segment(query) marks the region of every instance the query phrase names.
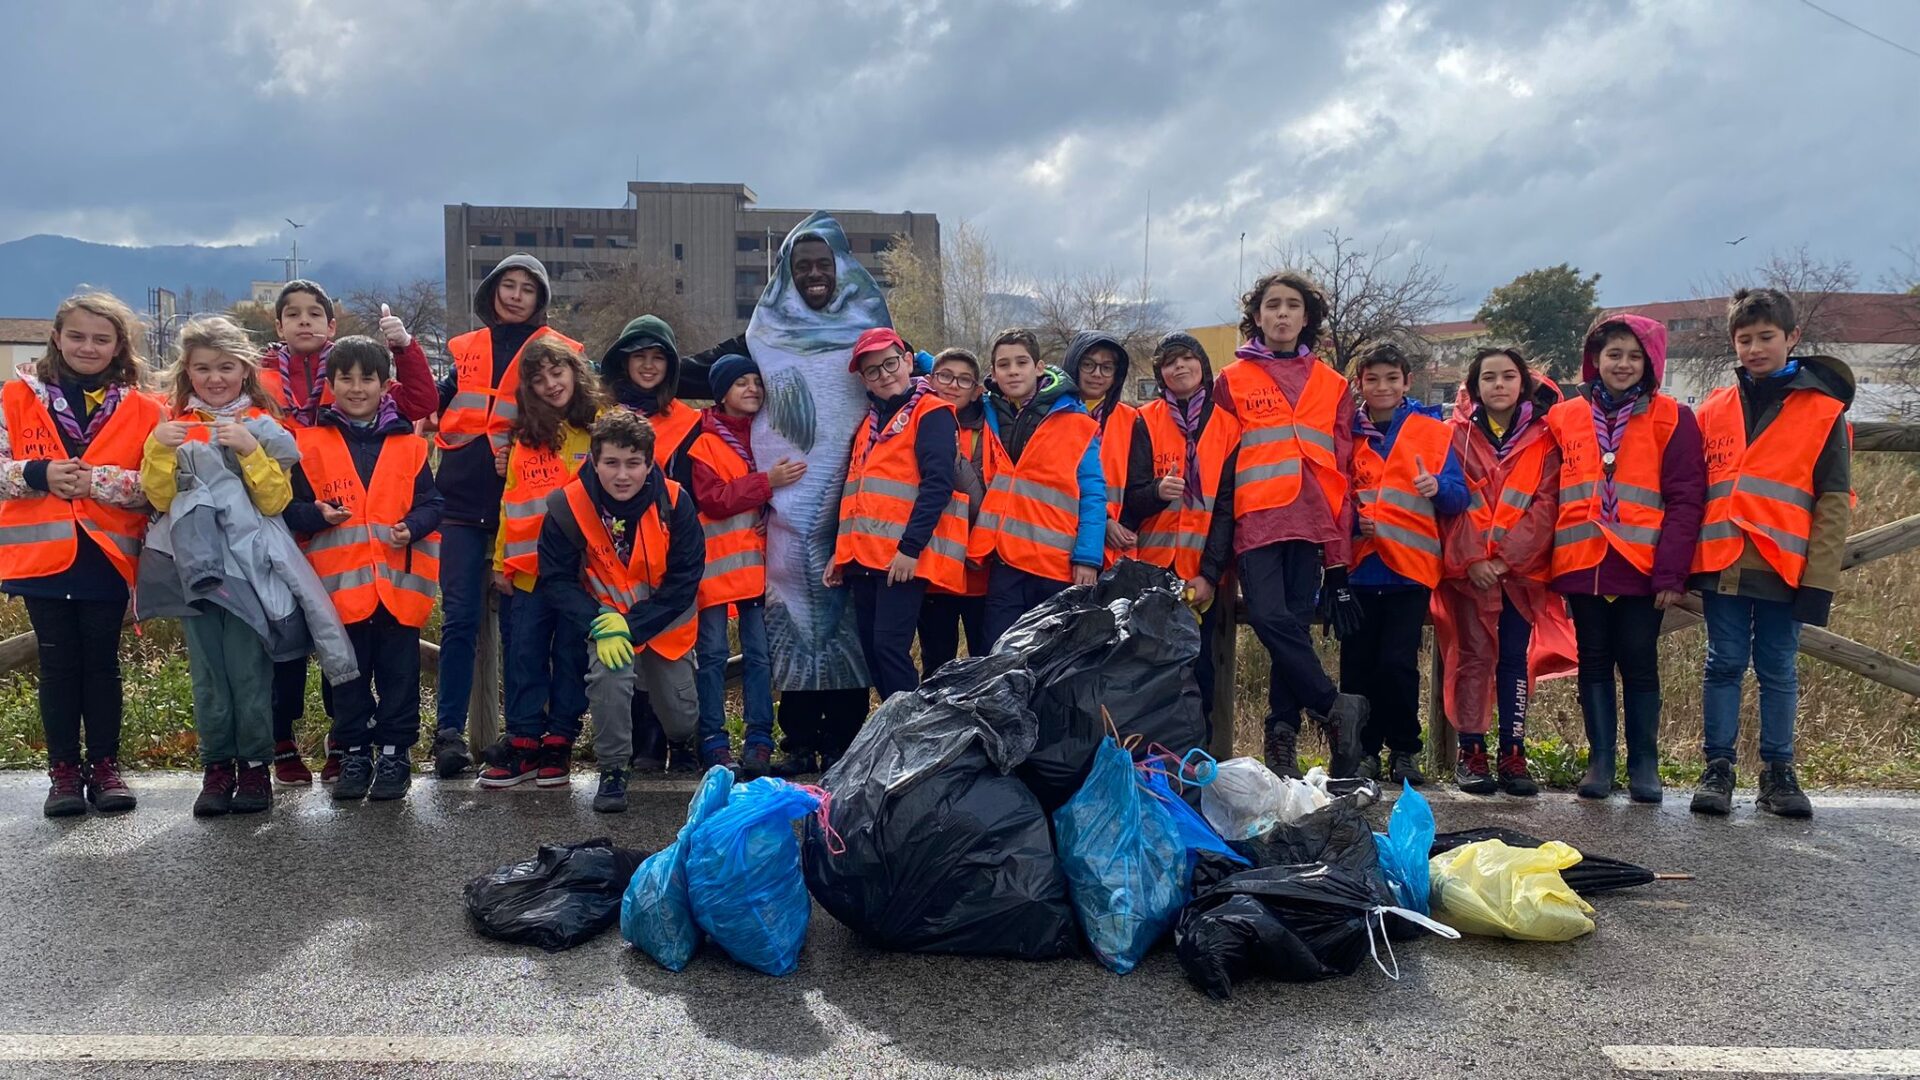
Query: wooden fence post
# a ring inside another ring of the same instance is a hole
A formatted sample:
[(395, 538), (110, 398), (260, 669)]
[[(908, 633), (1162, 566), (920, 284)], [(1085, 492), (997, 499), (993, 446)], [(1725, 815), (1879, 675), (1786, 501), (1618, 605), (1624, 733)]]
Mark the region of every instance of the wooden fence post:
[(1450, 774), (1457, 762), (1457, 739), (1452, 725), (1445, 712), (1444, 693), (1445, 664), (1436, 636), (1430, 627), (1426, 634), (1431, 654), (1429, 674), (1430, 682), (1427, 700), (1427, 741), (1435, 776)]
[(1214, 689), (1212, 707), (1212, 735), (1208, 749), (1215, 759), (1223, 761), (1235, 756), (1237, 704), (1237, 644), (1241, 613), (1237, 589), (1230, 578), (1216, 596), (1215, 605), (1227, 605), (1214, 623), (1211, 639), (1202, 642), (1202, 648), (1211, 649), (1214, 674)]

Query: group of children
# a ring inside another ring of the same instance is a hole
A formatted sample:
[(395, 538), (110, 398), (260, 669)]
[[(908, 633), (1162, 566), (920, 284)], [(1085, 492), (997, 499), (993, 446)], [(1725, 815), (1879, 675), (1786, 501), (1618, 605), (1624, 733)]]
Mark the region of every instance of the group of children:
[[(1774, 290), (1742, 291), (1728, 314), (1740, 377), (1694, 413), (1661, 392), (1666, 328), (1632, 314), (1602, 318), (1587, 337), (1578, 396), (1566, 397), (1513, 347), (1479, 351), (1450, 418), (1409, 398), (1411, 363), (1394, 344), (1368, 346), (1340, 372), (1315, 354), (1327, 304), (1303, 275), (1267, 274), (1243, 297), (1242, 344), (1221, 372), (1191, 335), (1167, 334), (1150, 357), (1158, 394), (1138, 408), (1120, 400), (1132, 359), (1118, 338), (1083, 332), (1051, 366), (1032, 331), (1003, 331), (983, 359), (961, 348), (925, 359), (886, 326), (861, 334), (847, 365), (871, 404), (854, 441), (825, 586), (848, 589), (872, 682), (884, 700), (960, 652), (985, 653), (1027, 610), (1127, 557), (1165, 566), (1181, 578), (1205, 634), (1232, 612), (1235, 583), (1269, 659), (1266, 762), (1296, 776), (1302, 718), (1325, 730), (1333, 772), (1421, 782), (1418, 653), (1428, 611), (1447, 659), (1446, 705), (1462, 741), (1456, 780), (1465, 791), (1533, 795), (1524, 731), (1530, 683), (1557, 641), (1573, 640), (1592, 762), (1579, 794), (1609, 796), (1623, 708), (1630, 796), (1659, 800), (1657, 631), (1665, 610), (1699, 592), (1708, 625), (1704, 774), (1693, 809), (1728, 813), (1743, 671), (1753, 665), (1761, 685), (1761, 807), (1787, 816), (1811, 813), (1792, 771), (1798, 627), (1825, 623), (1849, 521), (1846, 366), (1826, 357), (1789, 359), (1798, 338), (1790, 300)], [(403, 797), (419, 732), (420, 634), (438, 598), (442, 613), (434, 765), (443, 777), (470, 769), (465, 717), (490, 593), (501, 612), (507, 732), (482, 754), (481, 787), (567, 785), (584, 715), (593, 713), (598, 810), (623, 810), (629, 778), (681, 757), (761, 775), (826, 765), (845, 745), (812, 747), (777, 763), (766, 615), (766, 519), (774, 491), (802, 479), (805, 462), (757, 460), (751, 431), (768, 392), (752, 357), (728, 351), (705, 369), (714, 405), (696, 410), (678, 399), (681, 359), (672, 329), (652, 315), (634, 319), (595, 365), (545, 320), (550, 291), (540, 262), (518, 254), (498, 264), (474, 294), (481, 328), (447, 343), (452, 365), (437, 386), (406, 326), (383, 310), (378, 337), (335, 338), (334, 303), (317, 283), (288, 282), (274, 307), (280, 340), (262, 353), (225, 318), (189, 321), (164, 393), (148, 390), (135, 315), (114, 297), (87, 293), (60, 306), (46, 356), (6, 384), (0, 442), (0, 563), (40, 637), (40, 705), (51, 763), (47, 815), (126, 811), (136, 803), (119, 769), (120, 630), (148, 555), (183, 573), (195, 717), (205, 775), (196, 815), (264, 811), (279, 783), (312, 782), (292, 733), (305, 699), (308, 651), (320, 644), (331, 728), (321, 778), (341, 801)], [(196, 516), (222, 493), (251, 536), (295, 538), (331, 610), (294, 607), (306, 633), (288, 638), (285, 593), (249, 540), (208, 568), (190, 567)], [(737, 765), (726, 723), (726, 661), (738, 640), (745, 733)], [(1319, 620), (1342, 639), (1338, 683), (1321, 666), (1309, 634)], [(1204, 649), (1194, 672), (1210, 711), (1216, 674)], [(416, 423), (436, 415), (437, 469)], [(344, 641), (330, 668), (323, 642)]]

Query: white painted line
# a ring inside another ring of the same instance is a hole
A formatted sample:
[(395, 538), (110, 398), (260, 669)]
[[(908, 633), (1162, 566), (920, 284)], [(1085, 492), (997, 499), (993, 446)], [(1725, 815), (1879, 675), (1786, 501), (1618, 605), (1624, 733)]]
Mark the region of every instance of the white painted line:
[(0, 1061), (52, 1061), (225, 1062), (250, 1061), (398, 1063), (480, 1063), (539, 1060), (538, 1055), (553, 1053), (558, 1040), (521, 1037), (455, 1037), (433, 1036), (111, 1035), (0, 1034)]
[(1819, 1048), (1626, 1045), (1600, 1048), (1618, 1070), (1629, 1072), (1672, 1072), (1786, 1075), (1909, 1076), (1920, 1074), (1920, 1049), (1831, 1049)]

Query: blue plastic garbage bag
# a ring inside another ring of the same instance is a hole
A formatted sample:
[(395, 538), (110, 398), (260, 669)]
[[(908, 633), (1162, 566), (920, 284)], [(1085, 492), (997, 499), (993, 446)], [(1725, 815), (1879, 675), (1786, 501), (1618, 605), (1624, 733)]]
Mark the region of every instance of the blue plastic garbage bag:
[(688, 841), (687, 878), (689, 899), (696, 923), (736, 961), (771, 975), (787, 975), (795, 969), (808, 927), (811, 903), (803, 878), (799, 845), (791, 823), (819, 808), (819, 797), (808, 790), (768, 776), (734, 788), (726, 805), (695, 829)]
[(1127, 974), (1169, 929), (1190, 894), (1187, 848), (1171, 812), (1138, 780), (1130, 754), (1107, 736), (1098, 747), (1087, 781), (1053, 816), (1058, 856), (1084, 933), (1099, 960), (1117, 974)]
[(1192, 870), (1202, 852), (1215, 852), (1244, 867), (1251, 866), (1250, 860), (1233, 850), (1203, 816), (1173, 791), (1167, 773), (1155, 764), (1150, 764), (1142, 769), (1149, 791), (1166, 810), (1174, 823), (1188, 856), (1185, 877), (1190, 879)]
[(1396, 905), (1430, 915), (1430, 887), (1429, 852), (1436, 836), (1436, 823), (1428, 801), (1409, 784), (1403, 784), (1403, 789), (1390, 814), (1387, 834), (1374, 833), (1381, 868), (1386, 877)]
[(621, 901), (620, 930), (623, 938), (675, 973), (684, 969), (696, 951), (701, 936), (689, 905), (686, 869), (689, 837), (702, 822), (726, 805), (734, 781), (731, 771), (718, 765), (707, 772), (689, 803), (687, 818), (675, 842), (648, 858), (634, 873)]

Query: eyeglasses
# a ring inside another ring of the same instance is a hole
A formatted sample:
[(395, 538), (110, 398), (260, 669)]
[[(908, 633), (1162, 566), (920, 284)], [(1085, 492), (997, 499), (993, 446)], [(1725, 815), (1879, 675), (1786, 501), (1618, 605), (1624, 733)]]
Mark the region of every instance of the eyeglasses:
[(947, 370), (933, 372), (932, 379), (938, 385), (963, 389), (970, 389), (977, 385), (979, 380), (975, 375)]
[(1113, 363), (1092, 363), (1080, 365), (1082, 373), (1109, 377), (1113, 376), (1117, 370), (1117, 365)]
[(904, 361), (902, 357), (893, 356), (874, 365), (862, 368), (861, 373), (863, 380), (870, 383), (878, 381), (885, 376), (895, 373)]

